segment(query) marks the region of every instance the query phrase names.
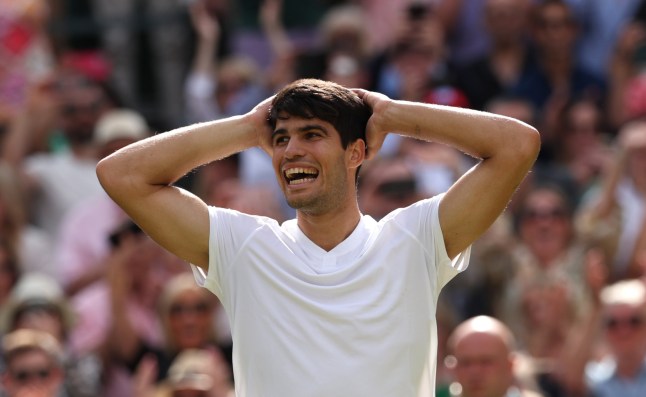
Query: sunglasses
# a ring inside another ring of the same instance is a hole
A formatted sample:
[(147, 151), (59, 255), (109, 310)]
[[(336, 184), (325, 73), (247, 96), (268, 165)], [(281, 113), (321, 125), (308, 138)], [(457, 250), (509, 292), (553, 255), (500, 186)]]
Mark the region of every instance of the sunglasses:
[(183, 315), (194, 314), (203, 315), (209, 313), (211, 307), (208, 303), (204, 302), (194, 304), (190, 305), (182, 304), (175, 304), (171, 305), (170, 310), (170, 316), (179, 316)]
[(605, 325), (606, 329), (611, 330), (615, 330), (622, 326), (625, 326), (634, 329), (640, 328), (644, 322), (644, 318), (638, 315), (634, 315), (626, 318), (611, 317), (605, 318)]
[(42, 367), (44, 368), (24, 369), (19, 369), (10, 371), (11, 377), (17, 382), (21, 384), (26, 384), (30, 383), (34, 381), (43, 381), (49, 379), (53, 372), (52, 368), (48, 367)]

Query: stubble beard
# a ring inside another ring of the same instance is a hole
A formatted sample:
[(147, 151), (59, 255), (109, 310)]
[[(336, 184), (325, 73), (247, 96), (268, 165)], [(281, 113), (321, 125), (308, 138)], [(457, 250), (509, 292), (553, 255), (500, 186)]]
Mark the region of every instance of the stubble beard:
[(300, 212), (310, 215), (321, 215), (339, 209), (342, 202), (347, 194), (346, 187), (348, 182), (345, 174), (341, 174), (338, 178), (334, 178), (335, 183), (320, 193), (314, 193), (305, 197), (286, 197), (287, 203), (290, 207)]

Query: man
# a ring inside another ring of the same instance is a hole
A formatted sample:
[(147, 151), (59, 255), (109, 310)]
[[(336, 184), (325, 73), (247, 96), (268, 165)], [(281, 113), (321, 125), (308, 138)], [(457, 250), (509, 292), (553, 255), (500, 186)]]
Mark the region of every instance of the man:
[(455, 329), (448, 341), (449, 347), (455, 359), (454, 374), (460, 390), (460, 397), (535, 397), (540, 395), (522, 386), (516, 376), (514, 350), (515, 340), (513, 335), (507, 326), (494, 318), (487, 316), (478, 316), (466, 320)]
[[(147, 139), (119, 151), (100, 162), (96, 170), (106, 191), (158, 243), (196, 266), (197, 278), (219, 297), (231, 321), (234, 349), (234, 372), (238, 396), (355, 396), (366, 395), (415, 396), (422, 392), (431, 393), (434, 387), (436, 339), (434, 312), (439, 290), (468, 264), (469, 245), (497, 218), (536, 157), (540, 141), (535, 129), (510, 119), (468, 110), (392, 100), (382, 94), (361, 90), (352, 91), (333, 83), (310, 79), (295, 81), (245, 115), (194, 125)], [(449, 189), (447, 193), (394, 212), (378, 221), (362, 215), (356, 200), (356, 173), (366, 158), (375, 156), (389, 131), (457, 147), (483, 160)], [(297, 210), (297, 218), (280, 225), (273, 220), (205, 205), (201, 199), (170, 185), (195, 167), (258, 145), (270, 153), (275, 173), (288, 203)]]
[[(609, 349), (609, 355), (598, 361), (590, 359), (586, 369), (587, 385), (593, 396), (599, 397), (622, 396), (641, 396), (646, 395), (646, 288), (642, 280), (632, 279), (617, 282), (606, 287), (600, 293), (600, 315), (591, 314), (601, 320), (604, 333), (604, 341)], [(594, 341), (589, 337), (582, 342), (588, 342), (587, 346), (595, 346)], [(587, 353), (589, 357), (595, 352), (589, 347)]]
[[(31, 205), (31, 217), (34, 223), (45, 231), (51, 239), (57, 240), (61, 222), (65, 214), (88, 196), (97, 194), (102, 191), (94, 172), (99, 154), (93, 138), (95, 124), (102, 115), (115, 105), (104, 86), (77, 73), (66, 72), (56, 76), (57, 80), (47, 92), (46, 98), (40, 100), (50, 104), (54, 110), (51, 116), (33, 105), (25, 107), (7, 131), (7, 143), (3, 148), (3, 158), (22, 172), (24, 172)], [(43, 151), (31, 152), (30, 147), (39, 127), (43, 129), (51, 145)], [(42, 127), (41, 113), (47, 123)]]
[(5, 393), (0, 392), (3, 396), (12, 397), (28, 396), (39, 397), (55, 397), (59, 395), (64, 379), (64, 369), (62, 362), (63, 353), (57, 339), (45, 332), (26, 329), (22, 329), (5, 335), (2, 340), (2, 355), (6, 366), (2, 374), (2, 385)]

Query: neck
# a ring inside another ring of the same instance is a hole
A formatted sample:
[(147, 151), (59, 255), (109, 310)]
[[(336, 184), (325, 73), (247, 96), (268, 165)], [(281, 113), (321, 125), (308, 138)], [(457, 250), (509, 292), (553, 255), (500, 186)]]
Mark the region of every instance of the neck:
[(355, 229), (360, 220), (361, 214), (355, 199), (354, 203), (337, 209), (324, 214), (312, 214), (300, 211), (297, 213), (297, 222), (299, 227), (308, 238), (323, 249), (327, 251), (331, 250), (347, 238)]

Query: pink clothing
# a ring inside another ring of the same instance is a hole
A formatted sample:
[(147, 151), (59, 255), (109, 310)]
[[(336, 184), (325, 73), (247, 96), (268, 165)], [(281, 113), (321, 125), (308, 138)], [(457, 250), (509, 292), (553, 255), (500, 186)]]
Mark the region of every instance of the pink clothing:
[(67, 286), (89, 271), (101, 266), (110, 251), (109, 236), (113, 231), (127, 219), (127, 215), (103, 192), (86, 200), (68, 213), (63, 220), (61, 227), (56, 260), (57, 277), (62, 286)]
[[(69, 344), (73, 351), (82, 353), (92, 351), (99, 347), (105, 340), (112, 324), (112, 312), (110, 304), (110, 293), (109, 288), (105, 282), (97, 282), (76, 295), (70, 300), (77, 317), (75, 325), (70, 335)], [(126, 310), (130, 322), (139, 336), (152, 345), (161, 346), (163, 338), (157, 312), (145, 307), (131, 299), (128, 303)]]

